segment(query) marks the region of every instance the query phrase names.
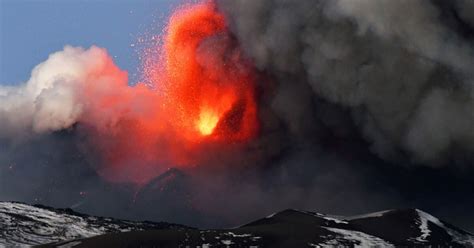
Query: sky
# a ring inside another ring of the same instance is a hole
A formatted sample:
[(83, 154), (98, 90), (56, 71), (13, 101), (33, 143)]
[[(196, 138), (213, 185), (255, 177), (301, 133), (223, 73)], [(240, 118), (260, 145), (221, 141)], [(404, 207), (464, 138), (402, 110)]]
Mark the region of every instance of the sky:
[(171, 9), (178, 4), (180, 0), (24, 0), (0, 0), (0, 84), (16, 84), (27, 81), (34, 66), (47, 59), (49, 54), (60, 50), (66, 45), (89, 47), (93, 45), (106, 48), (120, 68), (129, 72), (130, 82), (134, 83), (138, 80), (137, 69), (140, 60), (137, 51), (141, 48), (137, 40), (151, 32), (159, 33)]

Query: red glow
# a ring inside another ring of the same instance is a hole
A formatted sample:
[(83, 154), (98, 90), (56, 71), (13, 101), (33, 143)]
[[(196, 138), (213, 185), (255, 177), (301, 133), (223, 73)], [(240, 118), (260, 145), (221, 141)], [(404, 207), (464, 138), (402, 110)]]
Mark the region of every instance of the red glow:
[[(208, 3), (190, 6), (179, 10), (171, 17), (165, 38), (164, 53), (164, 64), (166, 75), (165, 84), (167, 109), (177, 125), (186, 138), (193, 140), (198, 140), (205, 136), (210, 136), (216, 139), (229, 141), (236, 140), (245, 140), (249, 138), (255, 133), (256, 121), (256, 107), (254, 99), (254, 86), (251, 72), (242, 61), (241, 55), (228, 33), (224, 17), (216, 11), (213, 5)], [(240, 115), (234, 120), (230, 120), (232, 115)]]
[(126, 75), (115, 67), (110, 58), (106, 58), (100, 74), (110, 75), (112, 83), (108, 81), (100, 84), (88, 85), (83, 93), (86, 97), (88, 109), (84, 122), (95, 131), (94, 142), (98, 145), (106, 164), (98, 173), (111, 181), (130, 181), (143, 184), (169, 168), (199, 164), (210, 151), (200, 152), (202, 145), (211, 142), (225, 145), (237, 142), (246, 142), (255, 136), (258, 127), (254, 75), (252, 67), (243, 59), (237, 43), (230, 35), (223, 15), (216, 10), (215, 5), (209, 2), (186, 6), (175, 11), (169, 21), (163, 40), (163, 45), (155, 48), (159, 53), (159, 58), (149, 58), (157, 53), (144, 54), (145, 58), (159, 63), (145, 63), (146, 80), (154, 85), (150, 88), (141, 83), (134, 87), (128, 87)]

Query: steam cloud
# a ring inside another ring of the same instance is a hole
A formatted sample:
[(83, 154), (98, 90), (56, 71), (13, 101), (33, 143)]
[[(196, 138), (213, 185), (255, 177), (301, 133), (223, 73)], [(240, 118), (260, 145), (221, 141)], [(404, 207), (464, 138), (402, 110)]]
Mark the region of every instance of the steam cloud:
[(24, 84), (17, 86), (0, 86), (0, 122), (3, 128), (0, 132), (0, 137), (20, 137), (26, 134), (39, 134), (67, 129), (78, 121), (87, 103), (81, 101), (80, 92), (89, 84), (100, 84), (107, 86), (107, 81), (116, 84), (117, 77), (126, 77), (125, 73), (120, 71), (113, 63), (105, 50), (93, 46), (87, 50), (66, 46), (64, 50), (51, 54), (48, 59), (34, 68), (30, 79)]
[[(129, 87), (126, 73), (118, 68), (104, 49), (93, 47), (86, 49), (67, 46), (34, 68), (29, 81), (18, 86), (0, 86), (0, 200), (17, 200), (66, 207), (73, 207), (89, 213), (131, 218), (175, 221), (187, 224), (217, 226), (238, 224), (272, 211), (290, 207), (310, 209), (337, 214), (351, 214), (397, 207), (421, 207), (438, 215), (466, 225), (473, 222), (474, 216), (456, 216), (453, 210), (469, 210), (474, 207), (471, 177), (474, 172), (474, 74), (474, 3), (468, 0), (442, 1), (301, 0), (297, 1), (275, 0), (217, 0), (218, 9), (224, 13), (233, 36), (227, 39), (235, 39), (260, 72), (258, 111), (261, 128), (258, 138), (243, 145), (235, 145), (224, 151), (211, 145), (202, 149), (212, 154), (207, 166), (196, 165), (183, 173), (171, 170), (164, 177), (139, 190), (134, 184), (106, 182), (97, 174), (98, 152), (89, 139), (99, 137), (105, 143), (133, 143), (133, 138), (117, 131), (123, 119), (157, 115), (160, 121), (167, 118), (156, 110), (158, 104), (147, 93), (137, 99), (136, 94), (143, 93), (143, 86)], [(153, 187), (161, 187), (164, 179), (172, 181), (159, 196)], [(168, 164), (154, 165), (155, 157), (148, 167), (173, 167)], [(129, 165), (141, 161), (132, 159), (139, 153), (131, 153)], [(106, 130), (105, 136), (97, 136), (95, 130)], [(108, 103), (108, 107), (98, 112), (97, 107)], [(209, 39), (206, 46), (212, 45), (215, 40)], [(126, 176), (132, 172), (124, 170), (122, 174)], [(137, 203), (130, 203), (133, 196)]]

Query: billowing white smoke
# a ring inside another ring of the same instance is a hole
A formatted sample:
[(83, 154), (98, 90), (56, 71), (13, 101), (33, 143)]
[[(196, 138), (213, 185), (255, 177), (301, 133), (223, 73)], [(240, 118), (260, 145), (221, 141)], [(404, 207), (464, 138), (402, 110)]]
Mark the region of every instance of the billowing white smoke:
[[(474, 5), (472, 1), (459, 0), (447, 2), (399, 0), (323, 0), (291, 1), (281, 0), (247, 1), (219, 0), (220, 6), (227, 14), (234, 32), (247, 53), (260, 69), (270, 72), (278, 80), (279, 89), (271, 106), (290, 127), (303, 127), (317, 124), (308, 122), (316, 112), (311, 110), (316, 99), (323, 99), (349, 110), (355, 123), (363, 135), (372, 145), (372, 150), (383, 157), (397, 159), (403, 154), (410, 154), (416, 161), (436, 166), (441, 159), (461, 156), (470, 160), (474, 151), (474, 41), (472, 31), (460, 30), (464, 26), (474, 31), (473, 13)], [(325, 122), (326, 116), (314, 116)], [(313, 90), (312, 96), (306, 92), (308, 87)]]
[(66, 46), (64, 50), (51, 54), (48, 59), (35, 67), (32, 72), (30, 79), (24, 84), (13, 86), (0, 86), (0, 122), (2, 126), (0, 137), (19, 137), (33, 133), (41, 133), (65, 129), (77, 122), (81, 115), (85, 103), (81, 96), (88, 84), (100, 84), (118, 76), (126, 78), (126, 73), (121, 71), (115, 66), (105, 50), (94, 46), (89, 49), (78, 48)]

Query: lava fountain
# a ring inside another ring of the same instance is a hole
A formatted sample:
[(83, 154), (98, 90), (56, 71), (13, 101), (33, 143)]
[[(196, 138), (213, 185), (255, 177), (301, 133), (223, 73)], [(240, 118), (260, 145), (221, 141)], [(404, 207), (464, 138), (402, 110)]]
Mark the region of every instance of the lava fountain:
[[(255, 75), (255, 71), (251, 63), (244, 58), (238, 43), (229, 31), (224, 17), (212, 2), (206, 2), (184, 6), (178, 9), (171, 16), (160, 45), (144, 54), (145, 61), (143, 70), (148, 87), (141, 83), (134, 87), (125, 86), (115, 87), (113, 93), (107, 92), (108, 97), (94, 95), (87, 121), (97, 133), (93, 137), (100, 137), (98, 143), (106, 165), (99, 173), (112, 181), (130, 181), (138, 183), (145, 183), (170, 167), (203, 166), (206, 156), (214, 151), (209, 149), (208, 143), (216, 143), (220, 147), (249, 141), (256, 135), (258, 129)], [(97, 110), (114, 109), (105, 122), (101, 121), (106, 113)]]
[(256, 132), (256, 109), (253, 73), (249, 64), (245, 62), (237, 43), (230, 35), (223, 15), (218, 12), (212, 2), (184, 7), (175, 12), (171, 17), (164, 40), (162, 65), (165, 76), (159, 80), (166, 95), (165, 100), (169, 115), (175, 122), (175, 128), (179, 129), (185, 137), (191, 140), (199, 140), (204, 136), (223, 141), (247, 140)]

